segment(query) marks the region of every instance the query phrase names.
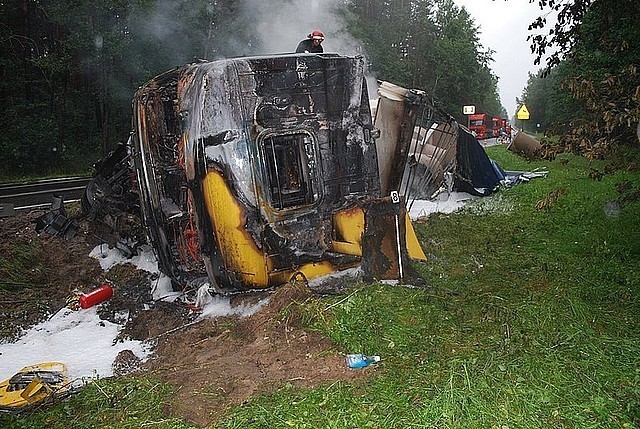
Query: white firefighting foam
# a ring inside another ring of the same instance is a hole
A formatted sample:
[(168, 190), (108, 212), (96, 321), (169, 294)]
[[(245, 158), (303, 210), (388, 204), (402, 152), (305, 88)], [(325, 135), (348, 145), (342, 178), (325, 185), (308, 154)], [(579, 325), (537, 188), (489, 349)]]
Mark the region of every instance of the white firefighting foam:
[[(104, 377), (113, 375), (112, 364), (119, 351), (129, 349), (144, 362), (152, 352), (153, 344), (133, 340), (115, 341), (123, 326), (99, 318), (96, 307), (87, 309), (75, 311), (63, 308), (46, 320), (26, 330), (20, 338), (12, 343), (0, 343), (0, 380), (5, 380), (23, 367), (47, 361), (60, 361), (67, 365), (70, 379)], [(172, 291), (170, 278), (160, 272), (156, 259), (150, 247), (142, 247), (136, 256), (128, 260), (120, 250), (102, 244), (93, 249), (89, 255), (98, 260), (105, 271), (117, 264), (130, 263), (143, 270), (157, 274), (156, 278), (150, 286), (154, 300), (175, 300), (181, 293)], [(201, 317), (213, 317), (225, 315), (234, 315), (247, 316), (256, 312), (266, 304), (267, 298), (250, 305), (232, 306), (228, 297), (204, 295), (199, 298), (202, 309)], [(436, 212), (449, 213), (460, 209), (472, 196), (468, 194), (458, 193), (445, 194), (431, 201), (415, 201), (410, 210), (410, 216), (413, 220)]]

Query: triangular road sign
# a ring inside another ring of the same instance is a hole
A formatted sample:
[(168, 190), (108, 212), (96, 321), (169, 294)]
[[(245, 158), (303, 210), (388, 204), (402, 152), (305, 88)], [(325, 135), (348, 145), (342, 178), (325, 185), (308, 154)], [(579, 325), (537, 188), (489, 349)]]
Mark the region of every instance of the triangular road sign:
[(530, 115), (530, 114), (526, 105), (524, 104), (522, 104), (522, 105), (517, 112), (517, 119), (521, 120), (525, 120), (529, 119)]

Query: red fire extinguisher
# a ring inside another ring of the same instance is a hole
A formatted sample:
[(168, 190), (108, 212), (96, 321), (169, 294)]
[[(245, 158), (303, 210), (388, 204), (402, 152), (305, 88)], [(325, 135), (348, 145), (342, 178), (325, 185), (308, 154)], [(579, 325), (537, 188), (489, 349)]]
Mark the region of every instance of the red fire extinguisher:
[(113, 290), (110, 285), (106, 284), (97, 288), (86, 294), (80, 295), (79, 300), (80, 306), (82, 309), (86, 309), (104, 301), (112, 297), (113, 295)]

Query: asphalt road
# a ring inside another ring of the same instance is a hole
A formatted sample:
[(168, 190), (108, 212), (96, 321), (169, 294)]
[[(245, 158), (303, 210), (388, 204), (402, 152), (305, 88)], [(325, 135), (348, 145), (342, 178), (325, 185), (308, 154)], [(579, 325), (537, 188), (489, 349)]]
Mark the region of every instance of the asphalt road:
[(14, 212), (36, 208), (45, 208), (51, 205), (54, 196), (61, 196), (65, 203), (79, 200), (84, 192), (85, 187), (90, 181), (90, 177), (71, 177), (67, 178), (63, 178), (17, 183), (0, 184), (0, 217), (11, 216)]
[[(83, 194), (86, 186), (92, 178), (89, 177), (69, 177), (28, 182), (0, 184), (0, 217), (10, 216), (20, 211), (38, 208), (46, 208), (50, 206), (54, 196), (62, 196), (65, 203), (79, 200)], [(485, 147), (500, 144), (495, 137), (490, 139), (480, 140), (480, 144)]]

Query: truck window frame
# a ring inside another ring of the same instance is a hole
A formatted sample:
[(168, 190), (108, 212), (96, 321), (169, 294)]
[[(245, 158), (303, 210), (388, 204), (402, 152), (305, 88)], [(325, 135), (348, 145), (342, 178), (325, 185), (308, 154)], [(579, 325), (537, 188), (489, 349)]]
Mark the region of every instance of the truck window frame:
[(319, 195), (317, 181), (317, 159), (316, 140), (310, 132), (302, 130), (297, 130), (290, 132), (274, 132), (266, 134), (259, 139), (259, 146), (261, 150), (265, 172), (266, 193), (273, 208), (277, 210), (285, 210), (313, 204), (319, 200)]

